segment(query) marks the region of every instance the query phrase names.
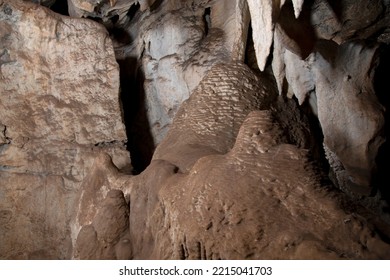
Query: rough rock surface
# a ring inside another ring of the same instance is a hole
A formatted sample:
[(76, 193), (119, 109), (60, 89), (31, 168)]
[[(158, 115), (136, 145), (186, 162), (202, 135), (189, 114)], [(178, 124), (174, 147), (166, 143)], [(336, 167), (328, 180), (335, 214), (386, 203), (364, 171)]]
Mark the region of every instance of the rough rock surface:
[(98, 153), (104, 151), (112, 155), (115, 162), (122, 168), (129, 166), (129, 156), (124, 146), (126, 135), (121, 115), (119, 100), (119, 77), (118, 66), (115, 61), (113, 48), (107, 32), (99, 25), (91, 21), (63, 17), (37, 5), (28, 2), (1, 0), (0, 5), (0, 116), (1, 127), (0, 148), (0, 241), (0, 258), (70, 258), (72, 252), (71, 223), (78, 195), (78, 189)]
[(382, 187), (380, 182), (373, 182), (376, 175), (378, 152), (385, 140), (385, 106), (379, 102), (378, 95), (375, 91), (376, 69), (382, 59), (380, 55), (381, 44), (389, 31), (384, 26), (385, 22), (389, 22), (389, 4), (385, 1), (343, 1), (339, 3), (317, 0), (311, 5), (304, 5), (299, 18), (294, 20), (292, 5), (284, 5), (274, 31), (274, 48), (272, 66), (280, 95), (296, 96), (301, 105), (310, 107), (311, 113), (318, 117), (324, 140), (324, 148), (331, 168), (332, 178), (336, 185), (350, 193), (370, 195)]
[[(332, 167), (336, 175), (338, 184), (349, 191), (362, 193), (368, 195), (372, 190), (372, 179), (376, 166), (376, 158), (379, 149), (385, 140), (382, 132), (384, 125), (384, 110), (375, 93), (373, 80), (375, 72), (371, 70), (377, 62), (376, 52), (378, 48), (367, 46), (358, 42), (353, 42), (344, 44), (330, 52), (334, 59), (327, 54), (318, 54), (315, 69), (318, 106), (318, 114), (324, 134), (324, 145)], [(333, 49), (328, 46), (328, 50)]]
[[(321, 178), (307, 157), (307, 152), (285, 142), (282, 131), (269, 111), (253, 111), (254, 107), (268, 108), (267, 95), (272, 89), (256, 78), (245, 65), (234, 63), (214, 66), (179, 111), (166, 138), (159, 146), (150, 166), (140, 175), (128, 178), (118, 175), (107, 160), (100, 162), (99, 169), (106, 168), (106, 177), (118, 177), (109, 187), (123, 190), (128, 199), (130, 216), (129, 233), (124, 230), (121, 222), (129, 213), (122, 209), (126, 204), (118, 191), (114, 194), (122, 201), (112, 211), (119, 214), (117, 227), (104, 230), (103, 237), (112, 232), (118, 242), (110, 245), (110, 251), (120, 247), (136, 259), (342, 259), (388, 258), (390, 245), (381, 240), (370, 221), (363, 217), (351, 205), (347, 208), (341, 204), (347, 201), (342, 195), (321, 185)], [(90, 219), (80, 232), (77, 240), (79, 257), (105, 258), (104, 254), (89, 253), (89, 244), (96, 241), (98, 235), (93, 230), (97, 221), (108, 215), (103, 209)], [(182, 131), (179, 143), (175, 143), (173, 136), (176, 131)], [(219, 141), (221, 136), (231, 141)], [(222, 106), (215, 100), (222, 100)], [(110, 194), (106, 200), (112, 199)]]
[[(390, 4), (388, 0), (342, 0), (338, 1), (268, 0), (136, 0), (69, 0), (65, 2), (46, 0), (38, 1), (0, 0), (0, 258), (23, 259), (49, 258), (106, 259), (231, 259), (252, 258), (290, 259), (304, 258), (389, 259), (390, 191), (388, 187), (389, 137), (389, 104), (387, 78), (389, 72)], [(37, 3), (64, 14), (70, 14), (73, 18), (57, 15)], [(133, 170), (124, 146), (126, 139), (132, 158)]]
[(135, 106), (131, 106), (127, 124), (129, 135), (129, 148), (134, 157), (134, 163), (135, 169), (142, 171), (149, 163), (154, 150), (166, 135), (172, 121), (180, 106), (190, 95), (204, 75), (215, 63), (220, 61), (237, 60), (244, 61), (245, 57), (246, 41), (250, 17), (246, 1), (241, 0), (233, 1), (167, 1), (160, 5), (143, 11), (140, 6), (133, 5), (132, 14), (127, 16), (127, 23), (120, 26), (118, 36), (113, 36), (116, 47), (116, 54), (121, 66), (122, 96)]

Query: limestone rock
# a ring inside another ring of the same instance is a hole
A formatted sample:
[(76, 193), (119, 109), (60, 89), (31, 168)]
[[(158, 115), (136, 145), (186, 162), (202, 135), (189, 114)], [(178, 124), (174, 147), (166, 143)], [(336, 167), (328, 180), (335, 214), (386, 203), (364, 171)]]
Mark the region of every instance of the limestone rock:
[[(1, 32), (3, 52), (7, 54), (7, 60), (1, 65), (2, 96), (10, 96), (2, 99), (0, 116), (4, 125), (8, 126), (7, 133), (9, 138), (16, 139), (21, 137), (71, 141), (83, 144), (113, 141), (126, 138), (118, 107), (119, 75), (111, 43), (104, 29), (91, 21), (78, 21), (64, 17), (60, 17), (43, 9), (38, 6), (30, 5), (27, 11), (27, 5), (21, 5), (18, 1), (12, 4), (4, 2), (2, 12), (2, 27)], [(79, 41), (85, 42), (82, 46)], [(15, 96), (15, 92), (21, 93)]]
[(132, 256), (131, 249), (127, 233), (128, 231), (129, 214), (128, 210), (128, 206), (121, 191), (117, 190), (111, 190), (108, 193), (92, 224), (90, 225), (83, 226), (78, 235), (76, 243), (76, 256), (82, 259), (128, 259)]
[(129, 167), (129, 156), (124, 146), (126, 134), (121, 115), (119, 97), (119, 75), (112, 45), (107, 32), (98, 24), (88, 20), (74, 19), (58, 15), (43, 7), (29, 2), (1, 0), (0, 5), (0, 117), (1, 121), (0, 132), (0, 210), (4, 217), (0, 232), (0, 258), (22, 259), (37, 258), (64, 259), (71, 257), (73, 245), (72, 232), (72, 221), (79, 193), (79, 188), (98, 154), (104, 152), (112, 155), (115, 163), (122, 168)]
[(250, 22), (250, 15), (248, 5), (246, 0), (236, 0), (232, 1), (224, 0), (222, 1), (216, 1), (212, 7), (211, 5), (210, 26), (212, 28), (217, 28), (223, 30), (223, 35), (225, 38), (225, 48), (231, 56), (233, 60), (238, 60), (243, 61), (245, 58), (245, 52), (247, 39), (247, 35)]
[(327, 150), (331, 165), (336, 174), (338, 183), (340, 187), (350, 191), (360, 192), (364, 194), (370, 194), (372, 187), (372, 179), (376, 166), (375, 160), (380, 146), (384, 141), (384, 137), (381, 133), (384, 125), (384, 111), (375, 94), (373, 82), (375, 71), (372, 71), (377, 63), (376, 46), (370, 46), (360, 42), (350, 42), (337, 47), (325, 46), (320, 50), (315, 67), (316, 83), (316, 89), (318, 101), (318, 114), (324, 135), (324, 144)]
[[(384, 140), (384, 109), (377, 99), (373, 86), (376, 68), (380, 59), (377, 51), (378, 45), (372, 42), (378, 41), (387, 33), (383, 27), (383, 20), (388, 22), (389, 6), (382, 1), (343, 1), (336, 3), (318, 0), (313, 2), (312, 6), (303, 5), (299, 19), (293, 18), (293, 5), (286, 3), (282, 8), (274, 33), (274, 49), (272, 66), (280, 95), (295, 96), (300, 104), (308, 105), (314, 116), (318, 115), (322, 131), (325, 137), (325, 148), (328, 160), (334, 173), (333, 180), (343, 189), (348, 192), (360, 192), (369, 195), (373, 189), (372, 180), (375, 173), (378, 150)], [(362, 6), (366, 7), (367, 16), (360, 15)], [(364, 22), (358, 23), (357, 18), (364, 18)], [(370, 40), (355, 40), (362, 38)]]
[[(190, 100), (185, 103), (197, 104), (197, 107), (183, 106), (177, 114), (174, 127), (170, 129), (167, 135), (156, 150), (153, 159), (160, 159), (165, 160), (174, 164), (183, 172), (187, 172), (197, 159), (200, 153), (226, 153), (232, 146), (241, 123), (249, 112), (257, 108), (269, 108), (272, 98), (275, 97), (275, 93), (267, 80), (260, 80), (246, 67), (239, 63), (230, 63), (225, 65), (221, 64), (213, 67), (191, 95)], [(185, 157), (177, 157), (177, 153), (182, 153)]]
[[(120, 56), (128, 57), (139, 56), (142, 88), (140, 95), (144, 96), (141, 106), (146, 108), (140, 111), (138, 119), (146, 117), (150, 130), (151, 137), (156, 147), (160, 143), (166, 134), (179, 107), (189, 96), (208, 70), (218, 61), (233, 60), (244, 60), (247, 35), (250, 17), (247, 2), (240, 0), (234, 1), (195, 1), (191, 2), (171, 1), (165, 2), (157, 12), (148, 14), (144, 13), (139, 15), (141, 22), (129, 24), (125, 29), (134, 39), (134, 44), (131, 49), (124, 48)], [(129, 91), (124, 94), (131, 94)]]
[(285, 60), (284, 55), (286, 50), (284, 46), (283, 47), (282, 39), (279, 37), (283, 35), (277, 30), (276, 30), (274, 34), (274, 43), (273, 58), (271, 66), (272, 66), (272, 70), (274, 75), (278, 91), (280, 95), (284, 94), (286, 92), (285, 85), (287, 84), (286, 79), (285, 64)]
[[(142, 39), (145, 43), (142, 61), (145, 78), (144, 86), (145, 96), (145, 105), (147, 112), (147, 116), (151, 129), (152, 137), (157, 145), (165, 135), (171, 122), (181, 103), (189, 97), (189, 92), (183, 76), (183, 64), (189, 58), (195, 44), (201, 40), (203, 36), (201, 18), (189, 15), (185, 17), (176, 13), (167, 13), (155, 21), (151, 22), (150, 26), (143, 32)], [(198, 23), (198, 25), (194, 24), (194, 21)]]
[(307, 59), (303, 60), (298, 56), (291, 52), (286, 50), (284, 55), (284, 59), (286, 66), (286, 78), (289, 83), (291, 87), (293, 92), (297, 98), (300, 105), (301, 105), (308, 99), (310, 94), (314, 92), (316, 87), (314, 75), (312, 68), (313, 61), (314, 59), (314, 55), (309, 56)]
[[(110, 182), (110, 189), (120, 188), (130, 200), (129, 230), (126, 241), (129, 245), (121, 251), (126, 257), (138, 259), (343, 259), (368, 259), (389, 258), (390, 245), (383, 241), (372, 223), (360, 214), (359, 208), (354, 206), (343, 195), (321, 184), (321, 177), (308, 159), (307, 151), (285, 143), (286, 139), (270, 111), (256, 111), (255, 108), (267, 108), (270, 101), (265, 93), (273, 89), (258, 78), (245, 66), (238, 63), (226, 63), (214, 66), (206, 75), (189, 99), (181, 107), (165, 140), (160, 144), (150, 165), (142, 174)], [(86, 224), (79, 234), (79, 252), (91, 252), (88, 240), (96, 244), (97, 232)], [(102, 252), (92, 256), (98, 258), (110, 256)], [(126, 211), (120, 210), (117, 217), (120, 221)], [(114, 224), (113, 229), (123, 228)], [(180, 140), (175, 142), (174, 133)], [(100, 217), (97, 212), (94, 222)], [(120, 197), (121, 193), (116, 191), (115, 195)], [(112, 252), (111, 258), (118, 257)], [(103, 201), (103, 208), (108, 205)], [(91, 256), (86, 253), (80, 256)]]
[[(390, 199), (386, 183), (379, 187), (376, 197), (372, 197), (377, 164), (385, 174), (388, 146), (381, 145), (388, 130), (388, 99), (385, 92), (386, 69), (377, 42), (389, 43), (390, 2), (386, 0), (343, 0), (339, 1), (267, 0), (138, 0), (67, 0), (71, 18), (61, 16), (38, 4), (49, 6), (55, 0), (0, 0), (0, 259), (327, 259), (390, 259), (389, 226), (383, 222)], [(331, 171), (330, 177), (340, 189), (332, 187), (322, 167), (328, 163)], [(126, 141), (135, 162), (141, 162), (133, 171), (125, 145)], [(380, 214), (374, 215), (360, 205), (366, 203)]]
[(253, 34), (254, 44), (259, 68), (262, 72), (265, 67), (267, 59), (270, 53), (271, 48), (273, 41), (274, 26), (273, 7), (273, 0), (268, 0), (260, 2), (255, 0), (248, 0), (252, 23)]
[(304, 2), (304, 0), (292, 0), (294, 7), (294, 14), (296, 18), (298, 18), (302, 10)]

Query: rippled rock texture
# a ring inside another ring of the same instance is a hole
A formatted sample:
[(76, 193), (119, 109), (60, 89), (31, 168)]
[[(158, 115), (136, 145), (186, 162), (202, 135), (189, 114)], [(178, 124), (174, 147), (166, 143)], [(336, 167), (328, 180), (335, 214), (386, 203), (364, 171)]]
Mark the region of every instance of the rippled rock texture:
[[(134, 259), (334, 259), (342, 258), (353, 259), (388, 258), (390, 246), (382, 241), (368, 217), (363, 217), (344, 196), (328, 186), (321, 185), (321, 176), (309, 160), (307, 151), (287, 143), (281, 129), (270, 110), (270, 101), (266, 95), (273, 91), (267, 84), (267, 80), (259, 79), (244, 64), (219, 64), (211, 69), (191, 96), (180, 109), (167, 136), (157, 149), (151, 164), (141, 175), (127, 178), (118, 174), (113, 170), (109, 160), (100, 161), (95, 176), (99, 173), (107, 173), (106, 181), (111, 181), (110, 188), (122, 190), (127, 198), (127, 204), (120, 192), (115, 194), (120, 201), (109, 215), (107, 202), (112, 199), (112, 194), (102, 201), (100, 210), (86, 220), (88, 205), (82, 207), (79, 217), (86, 223), (81, 229), (77, 241), (76, 258), (106, 258), (105, 252), (91, 251), (89, 244), (97, 239), (92, 227), (103, 236), (115, 236), (105, 248), (114, 252), (125, 247)], [(96, 229), (96, 223), (102, 219), (106, 220), (106, 228)], [(93, 182), (84, 187), (88, 189), (107, 187)], [(115, 224), (110, 217), (114, 212), (116, 217)], [(119, 259), (122, 255), (117, 253), (111, 256)], [(127, 230), (122, 226), (129, 222)], [(123, 209), (128, 206), (129, 213)], [(246, 98), (241, 98), (244, 91)]]

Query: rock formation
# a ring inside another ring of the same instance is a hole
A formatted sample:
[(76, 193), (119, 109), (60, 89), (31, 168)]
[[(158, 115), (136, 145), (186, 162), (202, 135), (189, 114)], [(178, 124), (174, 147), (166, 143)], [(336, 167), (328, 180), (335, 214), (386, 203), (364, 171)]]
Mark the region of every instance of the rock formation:
[(69, 258), (72, 250), (70, 221), (75, 211), (79, 187), (98, 152), (103, 150), (111, 154), (120, 168), (125, 168), (130, 164), (128, 155), (124, 145), (126, 134), (120, 111), (118, 66), (115, 61), (113, 48), (107, 32), (102, 26), (89, 20), (79, 19), (72, 19), (58, 15), (37, 5), (15, 1), (0, 1), (1, 80), (0, 119), (2, 130), (0, 161), (0, 207), (1, 211), (0, 250), (2, 258)]
[[(114, 253), (120, 247), (131, 248), (132, 258), (141, 259), (260, 259), (284, 259), (387, 258), (390, 247), (381, 240), (368, 221), (356, 212), (345, 208), (342, 204), (347, 203), (341, 195), (322, 185), (320, 176), (308, 159), (306, 151), (285, 143), (282, 131), (269, 110), (253, 111), (254, 108), (269, 109), (269, 96), (273, 89), (268, 87), (264, 81), (258, 79), (243, 64), (224, 64), (213, 67), (179, 111), (167, 136), (159, 146), (149, 167), (140, 176), (125, 178), (115, 175), (121, 179), (110, 184), (110, 188), (121, 188), (128, 198), (127, 204), (123, 200), (123, 194), (116, 194), (121, 202), (111, 210), (117, 217), (116, 225), (111, 225), (110, 214), (106, 214), (106, 201), (112, 199), (110, 195), (103, 201), (101, 207), (82, 228), (77, 240), (76, 257), (91, 259), (108, 257), (104, 252), (90, 250), (89, 244), (97, 239), (94, 230), (104, 236), (117, 229), (115, 242), (111, 242), (108, 247)], [(106, 168), (106, 175), (115, 177), (110, 161), (102, 160), (99, 171), (93, 174), (94, 178)], [(96, 228), (96, 222), (104, 219), (107, 224), (105, 230)], [(121, 222), (129, 221), (128, 232), (123, 228)], [(95, 248), (105, 248), (103, 240)], [(122, 209), (129, 205), (130, 215)], [(81, 210), (80, 218), (86, 216), (85, 210)], [(85, 188), (96, 188), (96, 183)], [(81, 209), (91, 209), (86, 205)], [(110, 257), (120, 258), (118, 254)]]
[(5, 259), (379, 259), (390, 259), (389, 179), (386, 170), (388, 159), (388, 103), (386, 78), (389, 68), (389, 31), (390, 3), (386, 0), (333, 1), (313, 0), (254, 1), (250, 0), (154, 0), (126, 1), (62, 0), (42, 1), (0, 0), (0, 258)]

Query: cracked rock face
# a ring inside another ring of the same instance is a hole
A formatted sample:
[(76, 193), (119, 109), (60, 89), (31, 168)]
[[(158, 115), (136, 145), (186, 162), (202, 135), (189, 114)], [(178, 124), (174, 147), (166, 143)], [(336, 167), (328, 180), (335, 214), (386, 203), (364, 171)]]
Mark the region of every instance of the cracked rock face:
[(19, 1), (0, 1), (0, 131), (0, 209), (1, 213), (0, 234), (0, 250), (1, 258), (70, 258), (72, 251), (71, 229), (70, 222), (72, 218), (79, 187), (88, 169), (92, 164), (98, 152), (103, 151), (110, 153), (118, 165), (124, 167), (129, 166), (129, 157), (123, 144), (126, 139), (125, 129), (121, 119), (119, 100), (119, 74), (111, 42), (106, 31), (99, 25), (91, 21), (67, 18), (36, 5)]

